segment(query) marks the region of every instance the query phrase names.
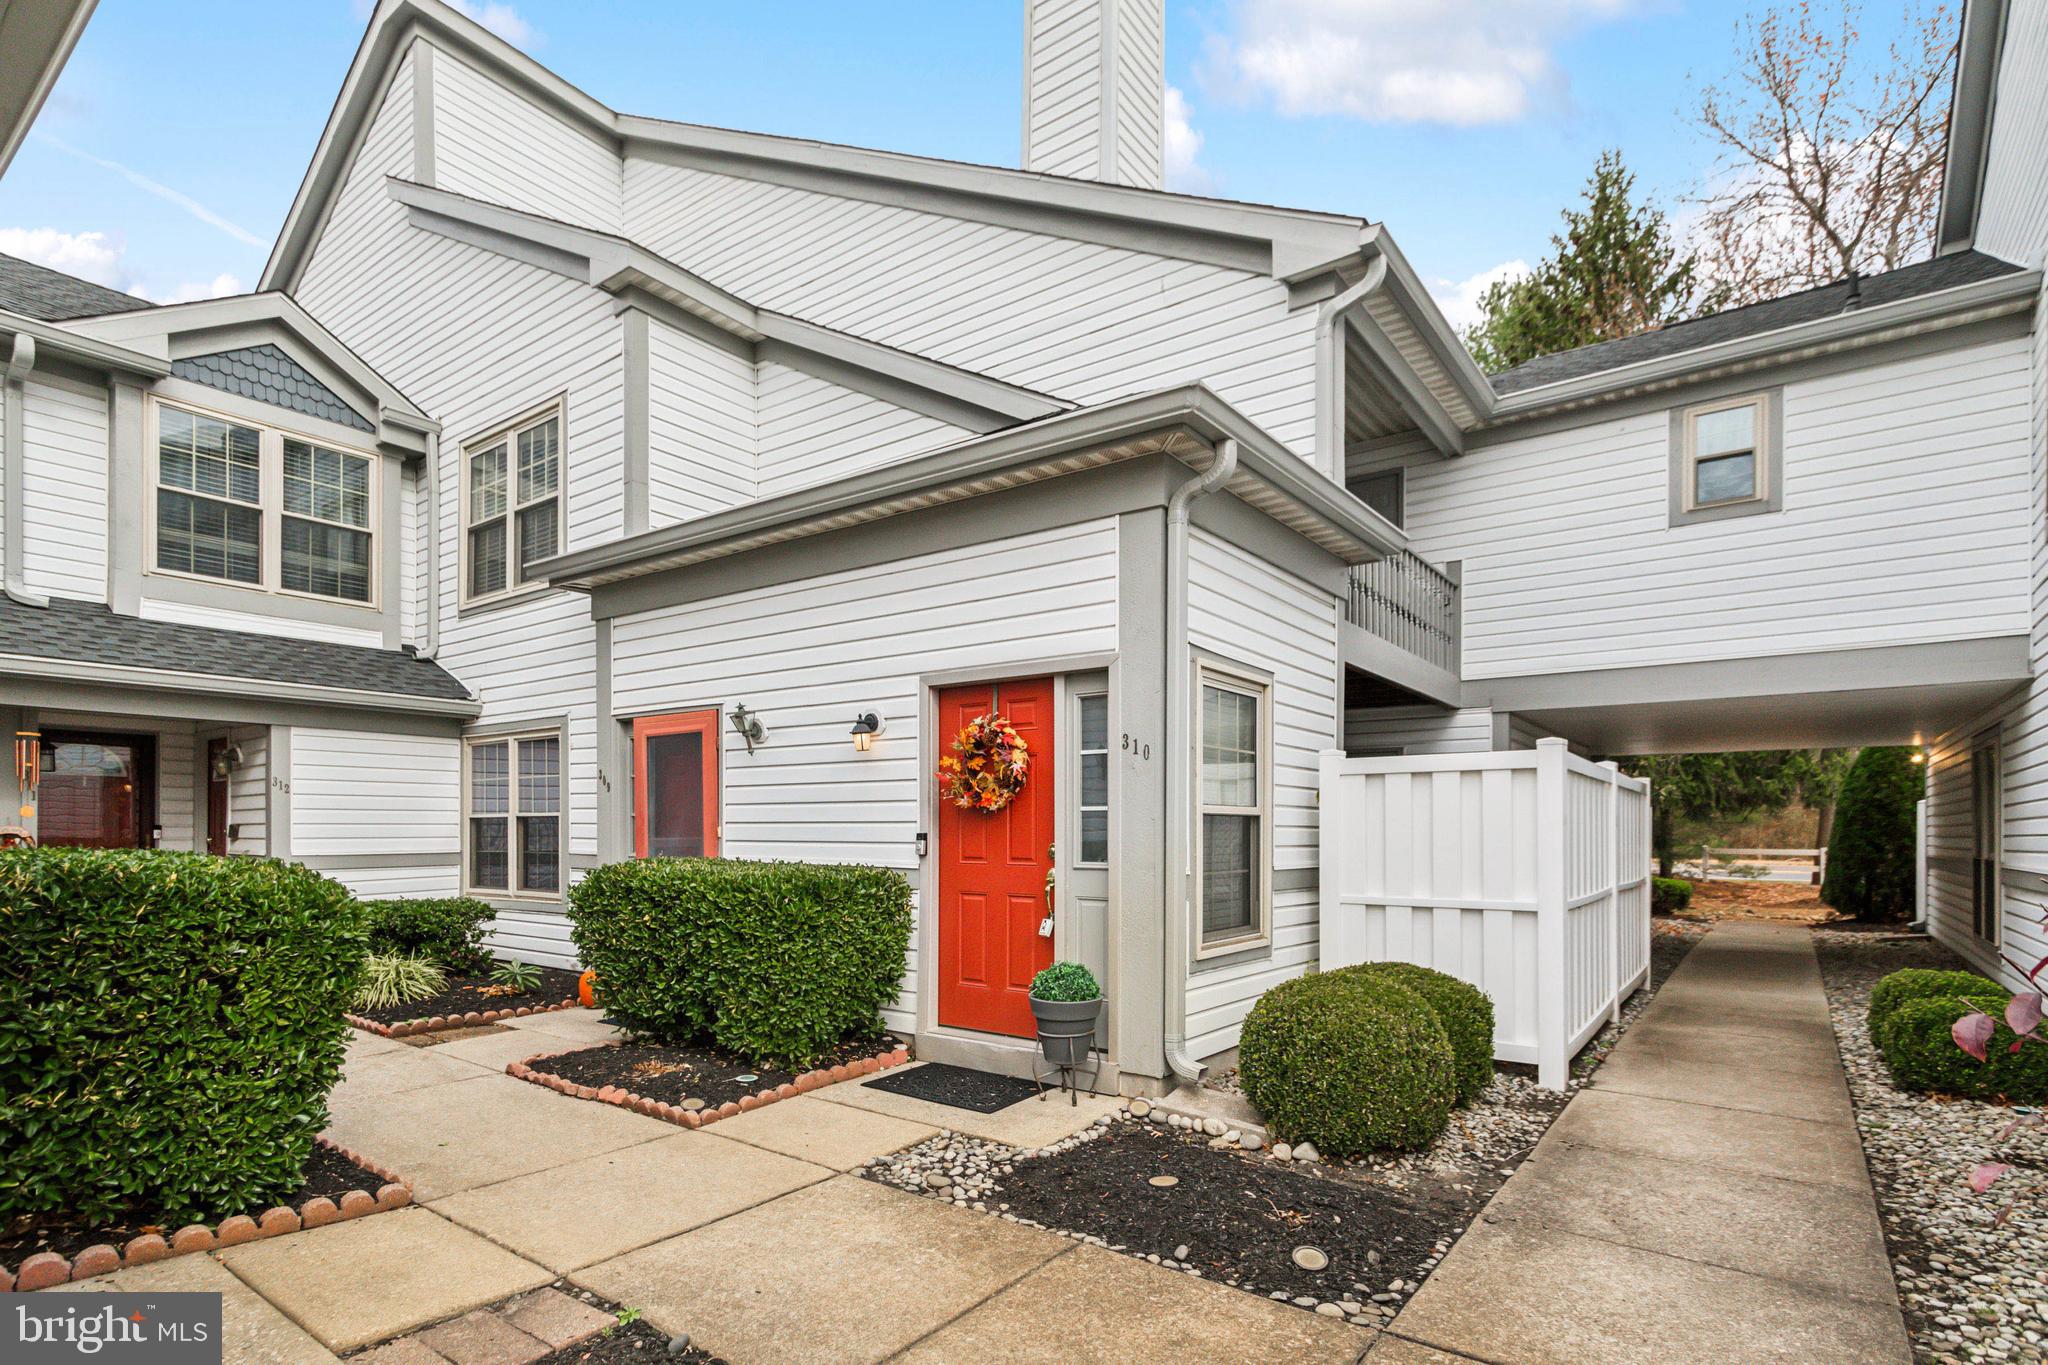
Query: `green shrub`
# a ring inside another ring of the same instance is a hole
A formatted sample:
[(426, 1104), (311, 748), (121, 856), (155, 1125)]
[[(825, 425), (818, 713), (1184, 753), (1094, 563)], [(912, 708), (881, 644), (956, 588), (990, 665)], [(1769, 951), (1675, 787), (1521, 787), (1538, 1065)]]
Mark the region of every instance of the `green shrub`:
[(1372, 962), (1341, 969), (1335, 975), (1354, 974), (1389, 982), (1414, 992), (1433, 1010), (1449, 1041), (1454, 1055), (1456, 1100), (1459, 1105), (1471, 1104), (1485, 1089), (1494, 1075), (1494, 1037), (1495, 1023), (1493, 1003), (1485, 993), (1457, 977), (1414, 964), (1399, 962)]
[(1955, 997), (1993, 1001), (1997, 1007), (1986, 1011), (1999, 1016), (2011, 994), (1995, 982), (1975, 972), (1966, 971), (1907, 968), (1887, 974), (1872, 987), (1867, 1012), (1867, 1026), (1873, 1044), (1881, 1049), (1887, 1024), (1898, 1007), (1911, 1001), (1930, 998)]
[(64, 1210), (92, 1223), (119, 1217), (168, 1225), (262, 1207), (298, 1190), (314, 1137), (327, 1123), (326, 1096), (340, 1074), (348, 1027), (342, 1018), (360, 979), (366, 943), (348, 890), (301, 867), (265, 860), (176, 852), (42, 848), (0, 850), (0, 1134), (0, 1226), (18, 1215)]
[(607, 1010), (659, 1039), (708, 1039), (759, 1064), (799, 1067), (817, 1061), (844, 1038), (879, 1031), (879, 1010), (895, 997), (904, 972), (912, 922), (909, 884), (899, 872), (862, 866), (658, 858), (610, 864), (591, 871), (570, 893), (571, 930), (583, 963), (597, 972)]
[(1050, 1002), (1079, 1002), (1098, 999), (1101, 994), (1099, 985), (1085, 964), (1061, 960), (1038, 972), (1029, 987), (1029, 994), (1033, 998)]
[[(1974, 997), (1944, 996), (1904, 1001), (1891, 1010), (1886, 1026), (1882, 1051), (1897, 1088), (2035, 1105), (2048, 1097), (2048, 1043), (2027, 1043), (2017, 1054), (2010, 1050), (2016, 1036), (2003, 1021), (1997, 1003)], [(1950, 1031), (1957, 1019), (1981, 1009), (1998, 1021), (1983, 1063), (1968, 1055), (1955, 1042)]]
[(1261, 1111), (1276, 1138), (1292, 1142), (1311, 1141), (1327, 1156), (1350, 1156), (1376, 1150), (1404, 1150), (1424, 1147), (1445, 1129), (1456, 1094), (1455, 1052), (1436, 1014), (1419, 995), (1390, 981), (1341, 971), (1296, 978), (1266, 992), (1249, 1011), (1240, 1034), (1239, 1074), (1248, 1098)]
[(1680, 877), (1652, 877), (1651, 890), (1651, 909), (1653, 914), (1666, 915), (1675, 914), (1689, 907), (1693, 897), (1694, 886), (1692, 882)]
[(439, 965), (427, 959), (404, 954), (386, 954), (372, 953), (365, 958), (363, 978), (354, 998), (356, 1008), (379, 1009), (428, 998), (445, 989), (446, 974)]
[(1820, 899), (1844, 915), (1865, 920), (1905, 921), (1915, 912), (1916, 806), (1926, 790), (1924, 767), (1911, 761), (1915, 751), (1906, 747), (1875, 747), (1863, 749), (1843, 780), (1827, 854), (1828, 862)]
[(362, 905), (371, 950), (376, 953), (425, 957), (451, 972), (467, 974), (483, 969), (490, 959), (483, 949), (484, 930), (495, 914), (487, 903), (469, 896), (368, 901)]

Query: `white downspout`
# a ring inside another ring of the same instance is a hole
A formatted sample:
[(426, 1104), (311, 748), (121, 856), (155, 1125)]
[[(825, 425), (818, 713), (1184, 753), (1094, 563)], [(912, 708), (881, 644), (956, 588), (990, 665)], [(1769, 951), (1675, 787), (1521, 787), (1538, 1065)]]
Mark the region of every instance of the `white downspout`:
[(1173, 1075), (1189, 1083), (1199, 1082), (1204, 1068), (1186, 1054), (1186, 992), (1189, 960), (1191, 812), (1190, 658), (1188, 612), (1189, 516), (1192, 503), (1226, 484), (1237, 472), (1239, 445), (1233, 438), (1219, 441), (1210, 467), (1176, 488), (1167, 506), (1167, 655), (1165, 752), (1168, 810), (1164, 992), (1164, 1042), (1166, 1062)]
[(0, 527), (0, 561), (4, 561), (4, 579), (0, 579), (0, 587), (10, 599), (24, 606), (48, 607), (48, 598), (30, 591), (25, 585), (25, 470), (27, 454), (25, 432), (25, 379), (36, 363), (36, 346), (33, 337), (17, 331), (4, 370), (4, 433), (0, 433), (0, 459), (4, 459), (4, 469), (0, 469), (0, 481), (4, 481), (4, 527)]
[(1341, 486), (1345, 481), (1344, 398), (1345, 349), (1340, 343), (1339, 329), (1346, 314), (1382, 287), (1388, 271), (1385, 255), (1374, 255), (1362, 280), (1320, 305), (1315, 328), (1316, 465)]
[(440, 621), (441, 557), (439, 553), (440, 510), (439, 435), (430, 431), (426, 436), (425, 475), (426, 506), (419, 531), (422, 543), (417, 550), (425, 556), (426, 568), (423, 637), (417, 648), (418, 656), (432, 661), (437, 653)]

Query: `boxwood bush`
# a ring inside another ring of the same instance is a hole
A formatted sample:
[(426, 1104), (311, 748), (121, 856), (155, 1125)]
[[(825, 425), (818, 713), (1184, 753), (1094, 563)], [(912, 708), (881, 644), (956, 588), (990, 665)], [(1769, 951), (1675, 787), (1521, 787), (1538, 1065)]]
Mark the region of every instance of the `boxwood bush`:
[(479, 899), (468, 897), (383, 899), (361, 903), (371, 951), (378, 954), (423, 957), (452, 972), (473, 974), (490, 961), (483, 947), (484, 930), (495, 914), (489, 905)]
[(1873, 1044), (1882, 1050), (1887, 1023), (1899, 1007), (1914, 1000), (1948, 997), (1978, 999), (1986, 1002), (1986, 1012), (1999, 1016), (2011, 994), (1989, 978), (1971, 971), (1907, 968), (1887, 974), (1872, 987), (1867, 1012), (1867, 1026)]
[(1389, 979), (1339, 971), (1296, 978), (1266, 992), (1248, 1012), (1240, 1036), (1239, 1074), (1247, 1096), (1264, 1116), (1276, 1138), (1292, 1142), (1311, 1141), (1326, 1156), (1351, 1156), (1377, 1150), (1406, 1150), (1425, 1146), (1445, 1129), (1456, 1095), (1455, 1053), (1437, 1014), (1421, 996)]
[(1682, 878), (1657, 876), (1651, 879), (1651, 908), (1653, 914), (1672, 915), (1689, 907), (1693, 898), (1694, 887), (1692, 882)]
[(123, 1217), (167, 1224), (261, 1207), (298, 1190), (315, 1135), (327, 1122), (326, 1095), (339, 1077), (348, 1029), (342, 1018), (362, 971), (366, 944), (349, 891), (311, 871), (275, 861), (158, 851), (45, 848), (0, 850), (0, 1131), (0, 1226), (18, 1215), (65, 1211), (91, 1223)]
[(896, 996), (903, 975), (912, 921), (909, 884), (899, 872), (865, 866), (659, 858), (610, 864), (593, 870), (569, 893), (572, 934), (583, 963), (596, 971), (604, 1008), (641, 1031), (666, 1040), (709, 1040), (760, 1064), (800, 1068), (821, 1059), (843, 1038), (880, 1032), (879, 1010)]
[[(2010, 1050), (2016, 1037), (2002, 1020), (1998, 1004), (1980, 997), (1938, 996), (1906, 1000), (1892, 1009), (1886, 1022), (1882, 1051), (1897, 1088), (1989, 1100), (2003, 1098), (2015, 1103), (2036, 1104), (2048, 1098), (2048, 1044), (2028, 1043), (2016, 1053)], [(1951, 1035), (1952, 1026), (1960, 1017), (1982, 1009), (1998, 1022), (1982, 1063), (1962, 1051)]]
[(1354, 974), (1390, 982), (1414, 992), (1433, 1010), (1453, 1049), (1457, 1104), (1469, 1104), (1483, 1092), (1494, 1075), (1494, 1008), (1488, 995), (1459, 978), (1428, 968), (1406, 962), (1372, 962), (1341, 969), (1335, 975)]

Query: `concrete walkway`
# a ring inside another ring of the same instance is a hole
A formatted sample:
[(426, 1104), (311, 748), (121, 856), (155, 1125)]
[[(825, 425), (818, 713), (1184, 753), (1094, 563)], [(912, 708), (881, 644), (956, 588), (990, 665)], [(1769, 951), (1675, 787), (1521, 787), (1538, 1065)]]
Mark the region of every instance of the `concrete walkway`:
[[(613, 1032), (588, 1010), (513, 1020), (507, 1030), (422, 1048), (359, 1034), (332, 1106), (331, 1135), (414, 1180), (415, 1207), (117, 1273), (63, 1287), (74, 1292), (201, 1290), (223, 1293), (228, 1362), (312, 1363), (568, 1278), (739, 1365), (754, 1362), (1193, 1359), (1357, 1362), (1372, 1339), (1367, 1330), (846, 1174), (867, 1160), (951, 1130), (1019, 1146), (1042, 1146), (1089, 1125), (1114, 1102), (1023, 1102), (984, 1116), (844, 1082), (694, 1131), (548, 1091), (501, 1074), (507, 1061), (606, 1040)], [(439, 1365), (440, 1358), (409, 1344), (378, 1365)], [(483, 1351), (455, 1365), (493, 1365), (518, 1358)]]
[(1514, 1362), (1694, 1361), (1905, 1362), (1911, 1356), (1811, 941), (1805, 929), (1738, 923), (1720, 925), (1698, 944), (1584, 1089), (1367, 1355), (1371, 1365), (1478, 1358)]

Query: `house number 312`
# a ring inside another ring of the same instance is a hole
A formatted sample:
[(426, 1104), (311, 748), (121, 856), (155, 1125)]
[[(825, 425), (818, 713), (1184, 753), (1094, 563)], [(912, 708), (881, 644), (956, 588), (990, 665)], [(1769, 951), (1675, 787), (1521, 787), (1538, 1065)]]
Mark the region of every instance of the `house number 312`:
[(1149, 744), (1141, 743), (1126, 732), (1122, 736), (1122, 750), (1144, 761), (1149, 761), (1151, 756), (1151, 749)]

